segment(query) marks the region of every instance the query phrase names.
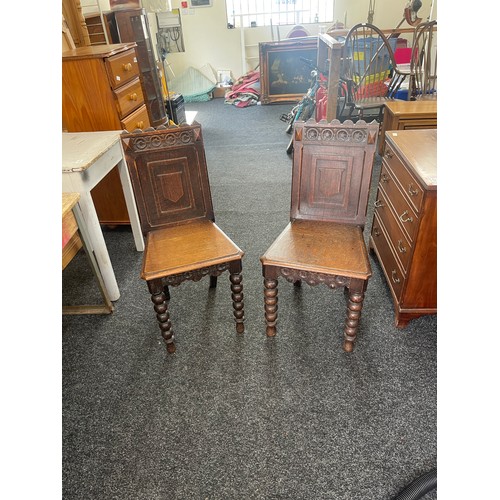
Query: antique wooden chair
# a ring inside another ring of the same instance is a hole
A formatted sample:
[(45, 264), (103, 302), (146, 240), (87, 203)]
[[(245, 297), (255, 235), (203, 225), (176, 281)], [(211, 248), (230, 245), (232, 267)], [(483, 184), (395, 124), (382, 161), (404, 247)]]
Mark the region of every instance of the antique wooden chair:
[(344, 351), (351, 352), (355, 340), (366, 288), (371, 271), (367, 250), (363, 235), (374, 155), (379, 126), (374, 120), (370, 125), (360, 119), (355, 125), (350, 119), (341, 124), (339, 120), (316, 122), (312, 119), (306, 122), (296, 122), (294, 132), (294, 148), (291, 199), (290, 222), (261, 258), (264, 283), (266, 332), (268, 337), (276, 335), (278, 276), (298, 285), (303, 281), (310, 285), (325, 284), (330, 288), (344, 287), (348, 293), (347, 317), (344, 332)]
[(198, 123), (169, 128), (163, 126), (121, 134), (122, 141), (141, 222), (142, 231), (146, 238), (141, 277), (147, 282), (161, 332), (169, 353), (175, 352), (174, 337), (167, 304), (170, 299), (169, 285), (176, 286), (187, 280), (197, 281), (206, 276), (210, 276), (210, 288), (216, 287), (218, 275), (228, 270), (230, 275), (234, 317), (238, 334), (244, 331), (244, 318), (242, 284), (242, 258), (244, 253), (215, 223), (201, 127)]
[(352, 117), (355, 111), (361, 120), (370, 110), (378, 113), (378, 121), (382, 121), (384, 104), (389, 100), (393, 100), (402, 83), (411, 74), (409, 69), (400, 70), (395, 60), (393, 48), (390, 43), (396, 43), (396, 38), (387, 38), (379, 28), (369, 23), (359, 23), (351, 28), (346, 36), (343, 49), (340, 73), (341, 79), (347, 83), (348, 95), (346, 106), (349, 110), (349, 117)]
[(437, 26), (437, 21), (429, 21), (415, 26), (410, 65), (410, 100), (433, 99), (437, 99), (437, 53), (434, 32)]

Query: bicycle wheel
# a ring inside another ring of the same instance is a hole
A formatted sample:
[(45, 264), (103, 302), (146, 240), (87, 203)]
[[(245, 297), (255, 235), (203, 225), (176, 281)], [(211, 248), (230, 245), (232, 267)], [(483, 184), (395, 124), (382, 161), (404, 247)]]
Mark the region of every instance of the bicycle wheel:
[[(291, 125), (291, 130), (293, 130), (293, 123), (299, 120), (306, 121), (314, 115), (315, 109), (315, 102), (311, 102), (306, 104), (299, 110), (298, 115)], [(293, 134), (286, 149), (287, 154), (291, 154), (293, 150)]]
[(290, 113), (290, 118), (287, 126), (285, 131), (288, 135), (289, 134), (291, 133), (293, 129), (293, 125), (295, 121), (297, 113), (299, 113), (301, 108), (302, 107), (300, 103), (299, 104), (293, 107), (291, 112)]

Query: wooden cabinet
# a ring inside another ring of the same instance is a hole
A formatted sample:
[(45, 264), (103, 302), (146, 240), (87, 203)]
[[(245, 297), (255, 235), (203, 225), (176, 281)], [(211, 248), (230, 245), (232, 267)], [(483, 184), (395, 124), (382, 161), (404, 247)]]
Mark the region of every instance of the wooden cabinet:
[(392, 101), (385, 103), (384, 115), (379, 142), (379, 154), (383, 156), (385, 145), (385, 135), (387, 131), (394, 130), (437, 129), (437, 100), (433, 100), (401, 101)]
[(85, 14), (85, 24), (86, 24), (90, 40), (90, 45), (99, 45), (107, 43), (105, 32), (100, 13), (98, 12), (94, 12)]
[(427, 314), (437, 313), (437, 131), (431, 129), (421, 130), (390, 131), (386, 135), (386, 146), (383, 158), (376, 200), (370, 240), (370, 250), (375, 252), (381, 265), (394, 300), (396, 326), (403, 327), (413, 318)]
[(141, 80), (145, 96), (145, 102), (151, 126), (156, 127), (165, 124), (167, 120), (166, 107), (152, 43), (147, 14), (145, 9), (122, 9), (104, 13), (110, 42), (115, 43), (135, 42)]
[[(101, 131), (145, 128), (150, 126), (140, 75), (135, 43), (104, 45), (82, 47), (62, 53), (62, 99), (63, 127), (69, 132)], [(113, 169), (92, 191), (92, 195), (98, 216), (101, 223), (113, 225), (130, 223), (125, 201), (117, 169)]]

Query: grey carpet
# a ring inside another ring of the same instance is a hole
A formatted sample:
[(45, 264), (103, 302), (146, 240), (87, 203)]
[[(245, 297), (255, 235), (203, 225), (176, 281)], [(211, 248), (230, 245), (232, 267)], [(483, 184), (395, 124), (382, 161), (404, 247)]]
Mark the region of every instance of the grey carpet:
[[(376, 258), (371, 257), (374, 277), (370, 278), (354, 353), (346, 354), (342, 349), (345, 302), (343, 293), (320, 286), (298, 288), (280, 281), (278, 335), (273, 339), (266, 339), (263, 312), (263, 286), (259, 257), (287, 223), (290, 200), (291, 161), (284, 151), (289, 139), (279, 118), (289, 105), (271, 105), (240, 109), (218, 100), (187, 104), (185, 109), (198, 111), (196, 119), (202, 124), (217, 224), (245, 251), (243, 275), (246, 331), (242, 336), (235, 333), (227, 274), (220, 277), (217, 290), (209, 290), (207, 280), (171, 288), (170, 310), (178, 352), (167, 357), (145, 283), (139, 277), (141, 253), (136, 251), (129, 228), (105, 229), (105, 237), (122, 296), (110, 316), (64, 316), (62, 321), (63, 401), (63, 499), (214, 499), (391, 499), (411, 481), (436, 466), (436, 315), (417, 318), (402, 330), (395, 328), (392, 298)], [(100, 300), (85, 258), (81, 252), (63, 273), (63, 303), (72, 304)], [(377, 156), (370, 201), (372, 207), (380, 166)], [(372, 211), (370, 207), (365, 235), (368, 240)], [(437, 498), (435, 491), (424, 498)]]

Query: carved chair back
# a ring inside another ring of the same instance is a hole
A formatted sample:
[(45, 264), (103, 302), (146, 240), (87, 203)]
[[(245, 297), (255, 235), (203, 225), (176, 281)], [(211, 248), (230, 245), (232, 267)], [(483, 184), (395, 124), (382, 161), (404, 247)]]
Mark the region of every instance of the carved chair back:
[(156, 129), (139, 130), (131, 133), (124, 131), (121, 137), (141, 222), (142, 231), (144, 235), (152, 230), (200, 219), (214, 220), (214, 215), (203, 141), (200, 123), (195, 122), (191, 125), (169, 128), (161, 126)]
[(331, 122), (310, 120), (306, 122), (297, 122), (295, 128), (290, 219), (318, 220), (336, 222), (364, 227), (365, 223), (374, 156), (379, 127), (375, 121), (369, 124), (361, 120), (354, 123), (348, 119), (342, 123), (338, 119)]

